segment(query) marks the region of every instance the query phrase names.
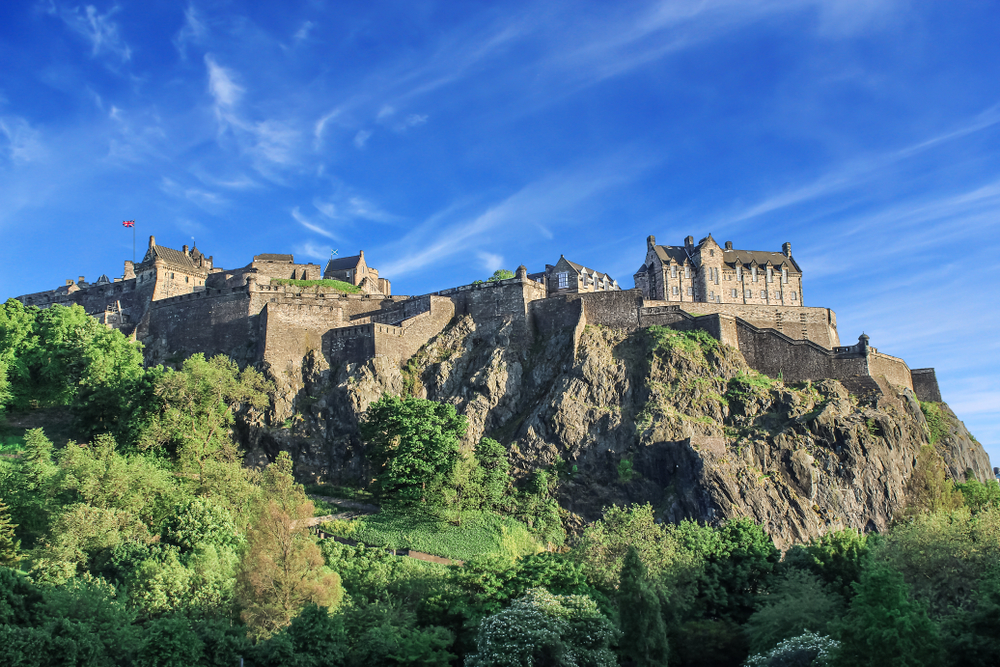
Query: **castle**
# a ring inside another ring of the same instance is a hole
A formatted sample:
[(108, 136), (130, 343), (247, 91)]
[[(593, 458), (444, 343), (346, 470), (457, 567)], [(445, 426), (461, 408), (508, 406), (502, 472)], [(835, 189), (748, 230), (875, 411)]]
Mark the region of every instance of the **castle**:
[[(361, 363), (379, 356), (402, 365), (458, 316), (469, 316), (480, 329), (504, 329), (506, 335), (525, 340), (571, 330), (575, 342), (587, 324), (636, 330), (654, 325), (703, 330), (741, 351), (751, 368), (790, 382), (834, 378), (856, 393), (882, 392), (905, 386), (923, 400), (942, 400), (933, 369), (910, 369), (903, 360), (877, 351), (863, 334), (855, 345), (841, 346), (833, 310), (803, 305), (802, 272), (785, 242), (781, 253), (737, 250), (728, 242), (721, 248), (710, 235), (695, 245), (690, 235), (683, 246), (662, 246), (649, 236), (646, 256), (635, 276), (636, 288), (624, 290), (608, 275), (562, 258), (534, 275), (521, 265), (513, 278), (471, 284), (418, 296), (392, 296), (390, 282), (368, 266), (362, 250), (357, 256), (331, 259), (327, 266), (296, 263), (292, 254), (258, 254), (246, 267), (230, 270), (219, 268), (197, 248), (172, 249), (157, 245), (153, 236), (141, 263), (126, 261), (122, 278), (70, 281), (56, 289), (16, 297), (27, 305), (79, 304), (92, 315), (142, 342), (147, 363), (177, 363), (193, 353), (226, 354), (241, 364), (254, 364), (293, 385), (300, 381), (307, 357), (319, 354), (329, 366)], [(356, 293), (314, 283), (322, 277), (350, 284)]]

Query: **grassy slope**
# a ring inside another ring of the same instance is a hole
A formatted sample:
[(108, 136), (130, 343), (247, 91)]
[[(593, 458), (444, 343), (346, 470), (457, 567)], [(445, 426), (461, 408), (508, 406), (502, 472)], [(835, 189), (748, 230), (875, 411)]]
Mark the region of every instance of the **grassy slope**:
[(334, 288), (340, 291), (351, 293), (360, 293), (361, 290), (357, 287), (348, 283), (336, 280), (327, 279), (317, 280), (270, 279), (270, 284), (275, 285), (290, 285), (304, 287), (310, 287), (317, 286)]
[(525, 526), (514, 519), (487, 512), (463, 512), (461, 525), (427, 516), (388, 510), (384, 510), (378, 514), (346, 522), (333, 522), (324, 526), (333, 534), (358, 541), (367, 545), (398, 549), (411, 549), (449, 558), (464, 560), (489, 554), (518, 556), (538, 552), (541, 548)]

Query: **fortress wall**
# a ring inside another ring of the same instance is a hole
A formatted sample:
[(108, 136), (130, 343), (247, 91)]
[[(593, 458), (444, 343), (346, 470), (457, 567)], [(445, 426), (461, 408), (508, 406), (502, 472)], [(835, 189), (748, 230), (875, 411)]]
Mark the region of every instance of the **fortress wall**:
[(257, 360), (257, 319), (249, 311), (250, 300), (246, 288), (236, 288), (228, 290), (208, 290), (152, 302), (146, 316), (137, 331), (137, 338), (146, 345), (146, 360), (148, 364), (157, 364), (173, 357), (186, 357), (200, 351), (208, 357), (226, 353), (242, 365)]
[(433, 296), (449, 297), (455, 303), (455, 314), (461, 315), (469, 314), (479, 325), (498, 319), (513, 320), (516, 330), (522, 335), (528, 335), (528, 322), (529, 304), (535, 301), (547, 297), (544, 285), (525, 279), (515, 277), (501, 281), (467, 285), (434, 293)]
[(406, 320), (401, 327), (377, 323), (373, 323), (375, 355), (394, 358), (402, 362), (412, 357), (422, 346), (439, 333), (451, 322), (455, 315), (455, 306), (451, 299), (443, 297), (429, 297), (429, 310)]
[(359, 364), (375, 357), (375, 327), (383, 327), (390, 326), (373, 323), (366, 323), (360, 325), (331, 329), (322, 336), (323, 352), (331, 365), (342, 364)]
[(940, 391), (934, 368), (926, 368), (922, 369), (911, 369), (911, 376), (914, 392), (919, 401), (924, 401), (941, 402), (942, 400)]
[[(424, 295), (400, 301), (391, 302), (387, 304), (383, 303), (382, 309), (367, 316), (371, 321), (389, 324), (398, 324), (404, 320), (431, 310), (431, 299), (441, 299), (445, 297), (433, 297), (429, 295)], [(450, 302), (450, 299), (445, 299)]]
[(840, 345), (836, 322), (836, 314), (829, 308), (763, 305), (727, 304), (700, 302), (675, 302), (646, 300), (643, 304), (647, 307), (679, 306), (693, 315), (718, 314), (741, 318), (759, 328), (772, 328), (793, 339), (802, 340), (810, 340), (829, 349)]
[(763, 330), (741, 320), (736, 320), (736, 331), (740, 349), (751, 368), (771, 377), (781, 377), (788, 383), (831, 378), (842, 380), (869, 374), (867, 360), (864, 355), (840, 356), (808, 340), (796, 340), (775, 331)]
[(576, 329), (578, 325), (585, 322), (583, 311), (583, 301), (578, 299), (574, 300), (569, 300), (562, 298), (548, 298), (530, 302), (529, 307), (530, 320), (536, 335), (547, 337), (556, 335), (568, 329)]
[(302, 360), (310, 350), (323, 351), (323, 337), (326, 332), (342, 324), (343, 320), (342, 310), (334, 305), (314, 305), (279, 303), (268, 303), (261, 312), (260, 317), (261, 358), (271, 367), (273, 373), (287, 373), (296, 380), (301, 379)]
[(869, 374), (874, 378), (883, 378), (892, 385), (898, 387), (914, 388), (910, 370), (903, 360), (892, 356), (872, 351), (868, 359)]
[(587, 324), (591, 324), (628, 329), (635, 329), (639, 327), (639, 309), (642, 304), (642, 293), (635, 289), (620, 291), (600, 292), (566, 295), (567, 300), (580, 300), (583, 304), (583, 308)]
[(267, 303), (277, 303), (328, 306), (334, 306), (341, 309), (345, 320), (379, 311), (383, 306), (407, 299), (409, 297), (385, 297), (381, 295), (349, 294), (328, 288), (317, 287), (305, 287), (252, 283), (250, 312), (257, 315)]

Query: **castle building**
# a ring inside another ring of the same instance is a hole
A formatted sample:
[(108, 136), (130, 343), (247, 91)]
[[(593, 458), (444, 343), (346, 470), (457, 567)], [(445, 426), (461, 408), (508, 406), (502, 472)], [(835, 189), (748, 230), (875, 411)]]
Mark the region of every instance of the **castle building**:
[(643, 264), (634, 275), (635, 284), (646, 299), (673, 302), (692, 302), (730, 304), (803, 306), (802, 271), (792, 256), (790, 243), (783, 243), (781, 252), (742, 250), (734, 249), (730, 241), (721, 248), (710, 234), (695, 245), (692, 236), (687, 237), (683, 246), (657, 245), (653, 235), (647, 237), (647, 253)]
[(381, 294), (385, 296), (391, 296), (391, 285), (389, 280), (380, 277), (377, 269), (368, 266), (365, 260), (364, 251), (360, 250), (358, 255), (334, 259), (330, 260), (323, 274), (323, 278), (342, 281), (360, 288), (363, 293), (370, 294)]
[(530, 274), (528, 278), (545, 284), (548, 295), (567, 294), (576, 294), (607, 291), (619, 291), (620, 287), (616, 281), (608, 275), (570, 261), (561, 255), (559, 261), (554, 265), (546, 264), (544, 273)]

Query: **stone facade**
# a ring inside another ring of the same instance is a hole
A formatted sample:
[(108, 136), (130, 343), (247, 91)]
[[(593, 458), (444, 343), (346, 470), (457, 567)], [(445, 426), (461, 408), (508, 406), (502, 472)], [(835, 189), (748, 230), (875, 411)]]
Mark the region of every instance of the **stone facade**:
[[(650, 236), (646, 262), (636, 275), (636, 289), (623, 290), (608, 276), (562, 258), (543, 273), (529, 275), (522, 265), (511, 279), (466, 285), (416, 297), (390, 295), (389, 283), (366, 263), (364, 254), (330, 261), (322, 275), (361, 287), (362, 294), (348, 294), (322, 285), (278, 284), (275, 279), (310, 280), (320, 277), (318, 264), (296, 264), (292, 255), (258, 255), (244, 268), (224, 271), (196, 249), (175, 250), (158, 246), (151, 236), (148, 251), (138, 266), (127, 261), (122, 279), (99, 278), (93, 285), (81, 278), (55, 290), (19, 297), (28, 305), (79, 304), (104, 323), (132, 334), (145, 345), (146, 362), (175, 364), (194, 353), (227, 354), (241, 364), (257, 364), (283, 386), (301, 386), (305, 367), (360, 364), (379, 357), (401, 366), (458, 317), (468, 317), (478, 327), (527, 341), (571, 330), (577, 342), (587, 325), (633, 330), (659, 324), (685, 330), (700, 329), (741, 351), (752, 369), (793, 382), (836, 378), (857, 393), (895, 386), (910, 389), (922, 400), (941, 400), (933, 369), (910, 370), (903, 360), (878, 352), (863, 335), (856, 346), (841, 346), (833, 310), (801, 306), (801, 272), (787, 243), (779, 254), (718, 247), (710, 235), (695, 246), (690, 236), (683, 247), (657, 246)], [(728, 298), (722, 288), (728, 284), (758, 286), (779, 296)]]
[(720, 247), (710, 234), (695, 245), (692, 236), (687, 237), (683, 246), (658, 246), (654, 236), (647, 237), (647, 253), (643, 264), (634, 276), (636, 286), (646, 299), (674, 302), (731, 304), (743, 304), (759, 306), (804, 306), (802, 291), (802, 272), (792, 256), (790, 243), (784, 243), (781, 252), (734, 250), (731, 242), (726, 242), (724, 247)]

